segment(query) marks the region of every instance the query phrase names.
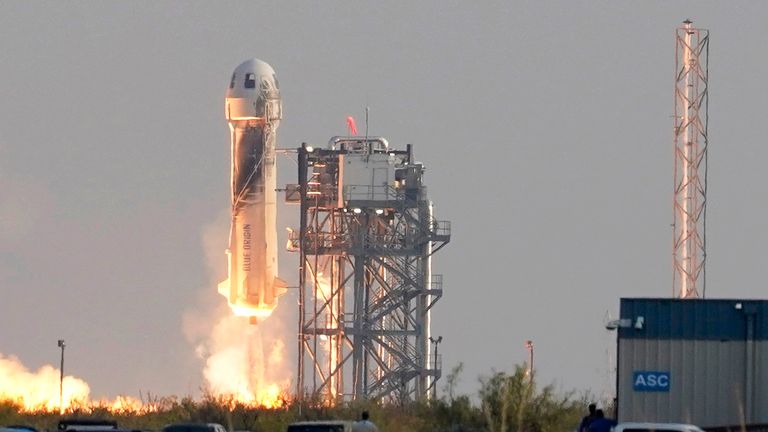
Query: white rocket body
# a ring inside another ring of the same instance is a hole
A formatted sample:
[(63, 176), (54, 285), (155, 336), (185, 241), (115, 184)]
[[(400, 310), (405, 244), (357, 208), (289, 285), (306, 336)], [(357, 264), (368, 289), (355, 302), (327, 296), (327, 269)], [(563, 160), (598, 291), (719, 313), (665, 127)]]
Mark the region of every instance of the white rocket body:
[(250, 317), (252, 322), (270, 315), (277, 305), (278, 297), (285, 292), (285, 282), (278, 278), (276, 208), (276, 180), (275, 157), (276, 131), (282, 116), (282, 109), (278, 82), (273, 68), (261, 60), (253, 59), (241, 64), (235, 69), (226, 95), (225, 114), (231, 133), (231, 208), (232, 216), (228, 251), (228, 279), (219, 284), (218, 291), (226, 297), (235, 314)]

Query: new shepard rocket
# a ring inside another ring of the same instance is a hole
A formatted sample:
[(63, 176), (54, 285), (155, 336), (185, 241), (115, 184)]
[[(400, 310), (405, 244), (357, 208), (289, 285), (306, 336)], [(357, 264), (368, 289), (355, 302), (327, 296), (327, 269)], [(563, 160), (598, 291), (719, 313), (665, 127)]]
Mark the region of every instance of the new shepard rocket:
[(219, 292), (227, 298), (231, 308), (236, 315), (250, 317), (252, 323), (271, 314), (277, 305), (277, 298), (285, 292), (286, 283), (278, 278), (276, 208), (276, 179), (275, 156), (276, 131), (282, 116), (282, 109), (278, 81), (272, 67), (261, 60), (253, 59), (240, 64), (234, 71), (226, 94), (225, 113), (231, 133), (231, 222), (229, 246), (226, 252), (228, 257), (228, 279), (218, 285)]

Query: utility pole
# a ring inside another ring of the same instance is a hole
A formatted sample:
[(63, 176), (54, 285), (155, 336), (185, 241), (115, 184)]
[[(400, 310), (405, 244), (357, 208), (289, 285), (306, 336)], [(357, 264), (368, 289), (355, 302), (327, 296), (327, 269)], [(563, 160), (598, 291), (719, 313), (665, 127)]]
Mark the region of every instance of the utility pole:
[(63, 401), (63, 388), (64, 366), (64, 361), (65, 339), (58, 339), (58, 346), (61, 350), (60, 365), (60, 405), (59, 403), (60, 410), (60, 414), (63, 414), (64, 410)]
[(534, 346), (532, 340), (527, 340), (525, 344), (526, 349), (529, 351), (529, 368), (528, 372), (529, 378), (532, 382), (533, 378), (534, 364)]
[[(442, 336), (440, 336), (436, 339), (430, 336), (429, 340), (434, 346), (434, 351), (433, 368), (436, 374), (437, 373), (438, 367), (438, 346), (442, 341)], [(437, 385), (435, 380), (432, 385), (432, 399), (437, 401)], [(437, 375), (434, 376), (437, 377)]]

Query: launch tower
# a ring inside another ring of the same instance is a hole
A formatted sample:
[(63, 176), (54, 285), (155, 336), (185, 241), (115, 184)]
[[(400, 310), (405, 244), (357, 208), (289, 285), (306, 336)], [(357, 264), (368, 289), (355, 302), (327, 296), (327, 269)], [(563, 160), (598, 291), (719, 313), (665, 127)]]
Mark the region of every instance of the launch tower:
[(431, 259), (450, 239), (450, 222), (436, 220), (423, 182), (424, 166), (414, 161), (411, 144), (404, 150), (392, 150), (384, 137), (333, 137), (325, 150), (304, 145), (298, 150), (298, 184), (286, 187), (286, 200), (301, 205), (299, 231), (290, 233), (288, 248), (300, 253), (297, 396), (328, 404), (357, 399), (374, 399), (395, 402), (427, 399), (441, 373), (441, 360), (430, 348), (430, 311), (442, 295), (442, 276), (432, 274)]
[(705, 263), (706, 259), (705, 234), (707, 153), (708, 91), (708, 49), (709, 35), (707, 30), (694, 28), (688, 19), (676, 32), (676, 66), (674, 130), (675, 158), (674, 191), (673, 256), (674, 275), (673, 280), (673, 296), (681, 298), (697, 298), (705, 295)]

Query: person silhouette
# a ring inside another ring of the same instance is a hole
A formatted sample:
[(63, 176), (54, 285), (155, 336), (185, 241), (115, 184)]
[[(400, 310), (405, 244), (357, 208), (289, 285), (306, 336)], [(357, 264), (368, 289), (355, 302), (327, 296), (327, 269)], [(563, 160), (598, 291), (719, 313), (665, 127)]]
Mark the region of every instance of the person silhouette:
[(589, 425), (595, 418), (596, 408), (596, 404), (592, 403), (588, 405), (588, 414), (582, 418), (582, 419), (577, 432), (588, 432)]
[(590, 424), (588, 428), (588, 432), (610, 432), (612, 427), (613, 427), (618, 423), (612, 419), (605, 418), (604, 413), (602, 409), (597, 409), (595, 413), (595, 417)]
[(353, 424), (353, 432), (378, 432), (378, 428), (376, 426), (373, 422), (369, 420), (369, 415), (368, 411), (363, 411), (361, 414), (361, 419)]

